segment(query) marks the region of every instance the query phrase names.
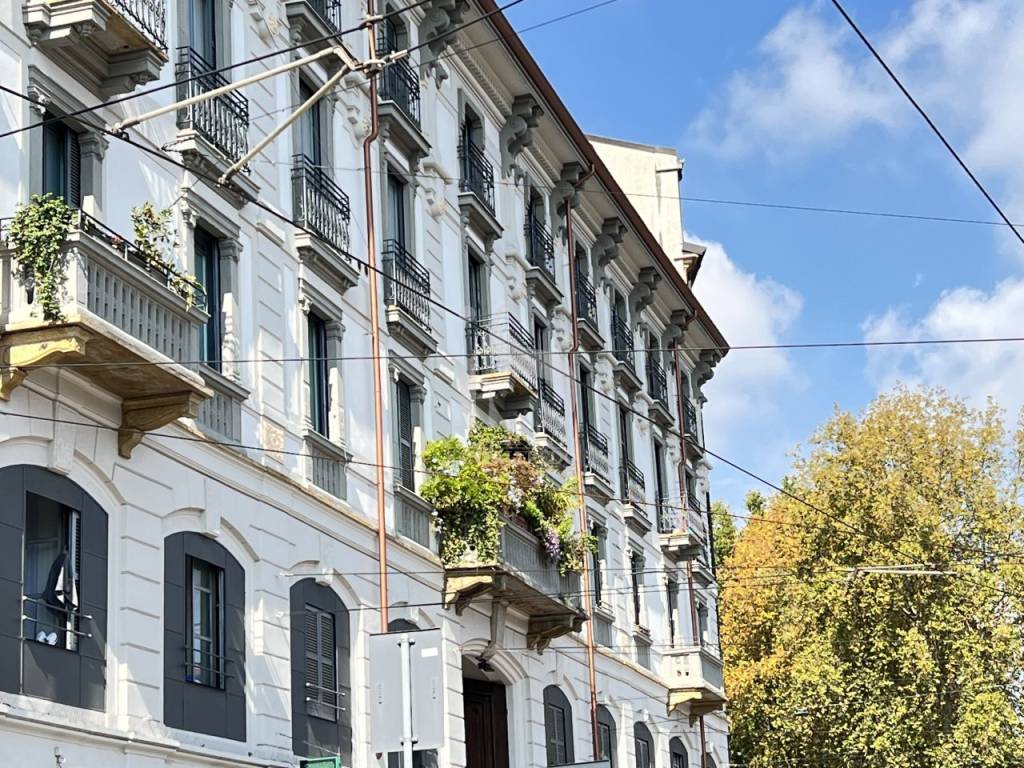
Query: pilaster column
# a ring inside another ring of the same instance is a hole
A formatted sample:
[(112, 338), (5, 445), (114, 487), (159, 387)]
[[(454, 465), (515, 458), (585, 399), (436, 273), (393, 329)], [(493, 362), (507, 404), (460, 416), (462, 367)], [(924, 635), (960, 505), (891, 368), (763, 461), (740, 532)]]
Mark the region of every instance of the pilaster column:
[(241, 252), (241, 245), (238, 240), (227, 238), (221, 240), (219, 244), (221, 291), (222, 289), (222, 327), (223, 333), (221, 354), (223, 375), (231, 380), (240, 381), (240, 371), (238, 363), (240, 355), (240, 340), (239, 335), (240, 327), (238, 289), (238, 262)]
[(343, 353), (343, 344), (344, 326), (340, 319), (333, 319), (326, 322), (326, 345), (328, 373), (329, 408), (329, 433), (334, 441), (339, 444), (344, 445), (346, 440), (345, 429), (345, 405), (343, 383), (340, 359)]

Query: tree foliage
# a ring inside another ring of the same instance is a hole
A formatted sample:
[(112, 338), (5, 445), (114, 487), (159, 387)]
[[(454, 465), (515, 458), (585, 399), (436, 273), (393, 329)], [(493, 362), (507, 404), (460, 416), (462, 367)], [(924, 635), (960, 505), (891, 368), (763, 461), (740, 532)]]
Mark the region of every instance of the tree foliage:
[(731, 514), (727, 505), (721, 501), (715, 501), (711, 508), (711, 514), (714, 537), (714, 560), (716, 567), (721, 567), (734, 550), (736, 535), (736, 528)]
[[(860, 417), (839, 412), (813, 436), (806, 457), (797, 461), (782, 493), (749, 505), (754, 515), (738, 536), (723, 588), (722, 629), (734, 761), (755, 768), (790, 765), (853, 768), (999, 768), (1020, 765), (1024, 752), (1024, 664), (1024, 507), (1021, 503), (1023, 435), (1008, 435), (1000, 411), (993, 405), (979, 411), (940, 392), (898, 390), (873, 402)], [(910, 565), (927, 574), (865, 572), (865, 566)]]
[(9, 226), (9, 240), (17, 267), (15, 274), (18, 281), (40, 305), (44, 320), (51, 322), (61, 322), (64, 318), (61, 308), (62, 296), (67, 279), (68, 253), (64, 246), (73, 219), (73, 211), (61, 198), (48, 193), (44, 195), (33, 195), (28, 205), (19, 206)]

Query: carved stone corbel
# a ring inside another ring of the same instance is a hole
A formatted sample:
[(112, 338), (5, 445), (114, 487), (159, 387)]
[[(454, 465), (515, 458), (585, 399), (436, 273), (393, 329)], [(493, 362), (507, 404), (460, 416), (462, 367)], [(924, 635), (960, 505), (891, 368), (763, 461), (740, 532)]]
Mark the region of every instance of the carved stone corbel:
[(632, 317), (637, 317), (644, 309), (653, 303), (657, 286), (662, 278), (660, 272), (654, 267), (649, 266), (640, 270), (638, 280), (630, 294), (629, 300)]
[(602, 222), (601, 232), (596, 239), (591, 251), (594, 259), (596, 277), (599, 281), (604, 275), (605, 267), (619, 257), (619, 249), (628, 230), (618, 217), (611, 217)]
[(516, 160), (524, 148), (531, 145), (533, 140), (533, 134), (544, 112), (532, 94), (523, 94), (515, 97), (512, 104), (511, 113), (500, 133), (500, 142), (503, 174), (506, 178), (512, 174)]
[(438, 88), (448, 76), (447, 70), (438, 61), (455, 34), (469, 6), (469, 0), (432, 0), (424, 6), (425, 17), (421, 27), (421, 39), (429, 40), (428, 49), (431, 53), (425, 65), (425, 75), (433, 72)]
[(559, 236), (564, 237), (565, 233), (565, 225), (566, 203), (571, 200), (572, 205), (576, 206), (578, 194), (575, 186), (583, 172), (582, 164), (575, 162), (565, 164), (562, 168), (559, 181), (553, 186), (549, 199), (550, 213), (549, 219), (558, 231)]
[(125, 399), (122, 404), (122, 422), (118, 434), (118, 453), (123, 458), (130, 458), (132, 450), (140, 443), (145, 433), (157, 429), (170, 423), (181, 417), (194, 418), (198, 407), (203, 398), (194, 392), (187, 391), (173, 394), (131, 398)]

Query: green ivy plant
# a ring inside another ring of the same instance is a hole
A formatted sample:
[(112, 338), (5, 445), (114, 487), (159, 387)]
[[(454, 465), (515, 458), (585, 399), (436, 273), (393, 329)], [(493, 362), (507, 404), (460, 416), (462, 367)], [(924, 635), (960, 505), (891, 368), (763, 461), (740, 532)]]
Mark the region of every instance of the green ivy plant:
[(49, 194), (31, 196), (29, 204), (18, 207), (8, 229), (8, 244), (12, 250), (16, 265), (16, 278), (29, 294), (29, 301), (39, 301), (44, 320), (50, 322), (62, 322), (64, 318), (61, 308), (61, 298), (67, 278), (68, 254), (64, 247), (73, 217), (73, 211), (62, 198)]
[(177, 244), (171, 224), (173, 212), (171, 208), (159, 209), (148, 201), (131, 209), (131, 219), (136, 246), (146, 263), (162, 271), (167, 275), (169, 287), (185, 299), (189, 307), (196, 305), (196, 296), (204, 293), (203, 285), (191, 274), (180, 270), (171, 258), (171, 253)]
[(424, 463), (429, 476), (421, 488), (422, 496), (433, 505), (435, 527), (439, 535), (441, 560), (448, 567), (465, 561), (471, 552), (481, 562), (493, 561), (498, 555), (501, 528), (509, 518), (519, 518), (538, 539), (548, 559), (558, 565), (561, 573), (583, 571), (587, 554), (594, 548), (593, 537), (575, 531), (572, 512), (577, 500), (575, 481), (567, 481), (560, 486), (548, 481), (546, 465), (531, 451), (528, 441), (504, 428), (476, 424), (465, 442), (453, 437), (442, 438), (427, 444), (424, 453)]

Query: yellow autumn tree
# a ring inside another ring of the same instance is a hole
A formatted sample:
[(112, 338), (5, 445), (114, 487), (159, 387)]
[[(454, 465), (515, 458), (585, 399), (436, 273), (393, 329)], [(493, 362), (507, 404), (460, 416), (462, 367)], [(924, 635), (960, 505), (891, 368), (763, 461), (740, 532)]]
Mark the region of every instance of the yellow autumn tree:
[(1024, 507), (1021, 503), (1023, 435), (1007, 435), (1001, 411), (993, 405), (978, 411), (938, 390), (918, 391), (899, 389), (874, 401), (860, 416), (839, 412), (812, 437), (806, 453), (783, 483), (784, 491), (750, 506), (751, 518), (739, 534), (725, 569), (722, 599), (722, 635), (734, 762), (757, 768), (784, 766), (834, 768), (1008, 768), (1024, 761)]

